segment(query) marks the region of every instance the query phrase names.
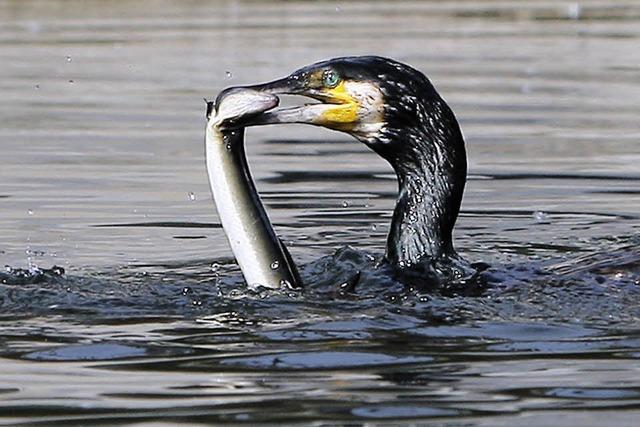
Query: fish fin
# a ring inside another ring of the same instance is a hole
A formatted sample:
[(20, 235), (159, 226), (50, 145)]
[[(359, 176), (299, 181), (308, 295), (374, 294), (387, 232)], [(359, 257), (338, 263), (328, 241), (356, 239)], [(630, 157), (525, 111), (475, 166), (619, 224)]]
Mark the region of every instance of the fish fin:
[(355, 274), (354, 274), (349, 277), (344, 281), (337, 286), (340, 293), (353, 293), (355, 290), (355, 288), (359, 281), (361, 276), (361, 271), (357, 270)]
[(295, 283), (292, 283), (291, 286), (295, 288), (303, 288), (303, 283), (300, 276), (296, 265), (288, 249), (282, 240), (278, 236), (278, 240), (281, 249), (284, 255), (288, 270), (291, 272), (291, 275)]
[(208, 101), (205, 97), (204, 100), (207, 106), (206, 111), (206, 119), (209, 120), (213, 111), (215, 107), (215, 103), (212, 101)]

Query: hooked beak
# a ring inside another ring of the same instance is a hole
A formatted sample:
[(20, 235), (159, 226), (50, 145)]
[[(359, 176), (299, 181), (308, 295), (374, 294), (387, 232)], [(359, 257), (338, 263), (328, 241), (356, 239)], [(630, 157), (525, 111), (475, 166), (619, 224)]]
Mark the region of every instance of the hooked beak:
[(243, 86), (245, 88), (261, 92), (264, 92), (275, 95), (285, 94), (294, 95), (304, 95), (306, 91), (306, 85), (303, 79), (290, 76), (286, 77), (269, 82), (255, 85)]
[[(250, 126), (272, 124), (296, 123), (322, 125), (321, 120), (323, 115), (333, 104), (318, 103), (278, 109), (267, 111), (255, 117), (245, 125)], [(318, 95), (315, 90), (307, 88), (306, 83), (303, 79), (290, 76), (267, 83), (250, 86), (248, 88), (258, 91), (276, 95), (299, 95), (319, 99)]]
[(318, 100), (320, 103), (307, 104), (299, 106), (267, 110), (259, 114), (235, 122), (235, 127), (243, 127), (273, 124), (295, 123), (310, 124), (320, 126), (332, 127), (328, 120), (329, 113), (341, 104), (320, 89), (309, 88), (304, 79), (297, 76), (289, 76), (284, 78), (261, 84), (229, 88), (220, 93), (216, 101), (216, 105), (230, 92), (245, 89), (272, 95), (300, 95)]

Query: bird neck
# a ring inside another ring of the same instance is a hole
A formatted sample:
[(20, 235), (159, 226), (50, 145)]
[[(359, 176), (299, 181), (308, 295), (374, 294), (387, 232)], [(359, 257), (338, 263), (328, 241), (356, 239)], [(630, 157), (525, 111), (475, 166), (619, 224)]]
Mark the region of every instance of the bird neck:
[(387, 260), (402, 269), (416, 264), (449, 259), (456, 256), (452, 239), (452, 233), (459, 211), (465, 184), (467, 167), (464, 141), (455, 117), (443, 101), (439, 107), (440, 116), (408, 129), (403, 129), (395, 135), (402, 149), (396, 150), (386, 156), (398, 175), (399, 193), (394, 212), (387, 244)]

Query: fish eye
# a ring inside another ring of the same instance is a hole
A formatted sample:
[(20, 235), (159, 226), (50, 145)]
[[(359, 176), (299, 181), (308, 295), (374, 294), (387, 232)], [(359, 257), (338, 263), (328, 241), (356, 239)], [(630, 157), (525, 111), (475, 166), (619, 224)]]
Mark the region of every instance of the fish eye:
[(331, 88), (333, 88), (337, 86), (340, 81), (340, 77), (337, 72), (336, 72), (332, 70), (326, 70), (323, 74), (323, 83), (326, 87)]

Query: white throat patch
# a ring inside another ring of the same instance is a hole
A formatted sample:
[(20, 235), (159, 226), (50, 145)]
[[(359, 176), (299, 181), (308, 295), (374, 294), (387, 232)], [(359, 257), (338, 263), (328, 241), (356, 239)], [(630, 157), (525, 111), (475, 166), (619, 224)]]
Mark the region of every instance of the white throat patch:
[(372, 84), (367, 82), (347, 81), (345, 84), (345, 91), (349, 93), (359, 104), (359, 109), (358, 114), (359, 118), (358, 122), (350, 132), (359, 138), (366, 139), (370, 139), (378, 135), (384, 124), (384, 100), (383, 95), (379, 88)]

